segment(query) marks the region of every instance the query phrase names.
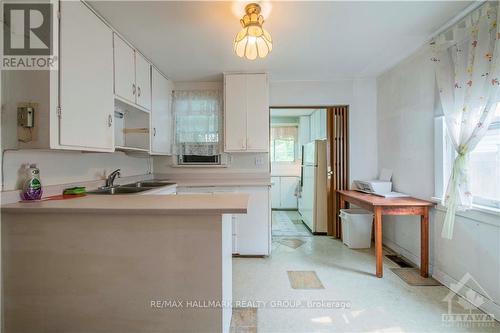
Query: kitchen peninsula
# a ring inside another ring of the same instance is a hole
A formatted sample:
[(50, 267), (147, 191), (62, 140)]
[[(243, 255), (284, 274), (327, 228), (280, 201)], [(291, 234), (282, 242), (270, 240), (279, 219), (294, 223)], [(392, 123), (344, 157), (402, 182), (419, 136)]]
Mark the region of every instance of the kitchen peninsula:
[(3, 290), (6, 301), (4, 305), (4, 323), (9, 332), (199, 332), (203, 331), (228, 332), (232, 313), (231, 306), (211, 307), (168, 307), (179, 301), (209, 302), (225, 305), (232, 300), (231, 232), (231, 214), (243, 214), (247, 213), (248, 195), (240, 193), (158, 195), (115, 195), (111, 196), (89, 195), (76, 199), (27, 203), (16, 203), (2, 206)]

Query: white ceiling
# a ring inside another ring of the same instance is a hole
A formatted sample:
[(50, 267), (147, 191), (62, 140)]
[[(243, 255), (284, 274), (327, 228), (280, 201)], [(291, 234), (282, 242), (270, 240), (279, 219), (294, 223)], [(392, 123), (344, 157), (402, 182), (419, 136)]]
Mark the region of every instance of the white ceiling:
[(227, 71), (268, 71), (273, 80), (322, 80), (345, 79), (376, 76), (409, 55), (425, 42), (427, 37), (469, 5), (471, 1), (429, 1), (365, 2), (299, 1), (289, 2), (279, 1), (271, 2), (271, 9), (264, 26), (272, 35), (274, 42), (273, 52), (266, 58), (253, 61), (238, 58), (232, 51), (233, 38), (240, 28), (238, 13), (234, 13), (235, 3), (227, 1), (92, 1), (91, 5), (151, 60), (171, 79), (177, 81), (207, 81), (221, 78), (221, 73)]

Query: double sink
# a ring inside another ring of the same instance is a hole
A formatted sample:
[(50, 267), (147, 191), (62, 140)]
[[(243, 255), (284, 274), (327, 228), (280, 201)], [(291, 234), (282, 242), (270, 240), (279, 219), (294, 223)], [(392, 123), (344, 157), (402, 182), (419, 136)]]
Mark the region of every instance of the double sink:
[(141, 181), (133, 183), (123, 185), (119, 185), (110, 187), (101, 187), (96, 190), (87, 192), (89, 194), (104, 194), (108, 195), (123, 194), (131, 194), (138, 193), (150, 190), (161, 187), (163, 187), (177, 184), (174, 182), (158, 180), (149, 180), (147, 181)]

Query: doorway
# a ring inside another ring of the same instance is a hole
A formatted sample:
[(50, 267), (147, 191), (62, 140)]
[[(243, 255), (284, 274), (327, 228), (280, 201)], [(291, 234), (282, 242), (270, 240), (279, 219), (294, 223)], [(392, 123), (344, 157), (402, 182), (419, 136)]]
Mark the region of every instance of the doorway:
[(303, 237), (317, 235), (329, 235), (340, 239), (341, 231), (340, 221), (338, 217), (338, 209), (339, 205), (336, 193), (336, 189), (346, 189), (349, 183), (348, 162), (348, 106), (336, 106), (332, 107), (270, 107), (270, 141), (272, 232), (273, 237)]

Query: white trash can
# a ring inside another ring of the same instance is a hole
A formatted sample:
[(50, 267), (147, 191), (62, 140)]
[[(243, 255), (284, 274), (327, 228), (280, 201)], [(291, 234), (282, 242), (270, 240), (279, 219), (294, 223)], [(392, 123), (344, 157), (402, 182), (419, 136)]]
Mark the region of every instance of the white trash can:
[(343, 224), (341, 226), (343, 243), (347, 245), (350, 248), (358, 249), (371, 247), (371, 237), (373, 218), (373, 213), (363, 209), (341, 209), (339, 215)]

